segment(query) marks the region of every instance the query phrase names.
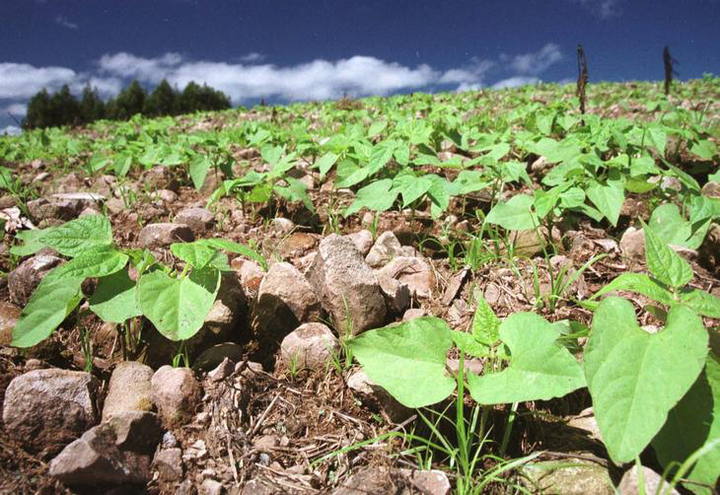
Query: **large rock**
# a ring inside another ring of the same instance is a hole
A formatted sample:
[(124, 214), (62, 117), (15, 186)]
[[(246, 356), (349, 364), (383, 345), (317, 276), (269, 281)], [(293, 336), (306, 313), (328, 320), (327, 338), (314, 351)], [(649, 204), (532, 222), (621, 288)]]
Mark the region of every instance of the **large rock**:
[(55, 220), (68, 221), (77, 218), (84, 209), (91, 207), (97, 209), (99, 204), (106, 199), (99, 194), (83, 192), (77, 193), (67, 193), (55, 194), (48, 198), (42, 198), (30, 201), (27, 204), (28, 211), (32, 219), (37, 222), (45, 220)]
[(102, 413), (102, 420), (105, 421), (115, 415), (127, 412), (144, 412), (151, 411), (153, 406), (151, 395), (151, 379), (154, 371), (149, 367), (139, 362), (126, 361), (119, 363), (113, 371), (109, 382), (109, 386)]
[(367, 255), (365, 259), (367, 263), (370, 267), (377, 268), (386, 264), (395, 257), (401, 254), (402, 246), (393, 232), (389, 231), (383, 233), (379, 236)]
[(619, 245), (621, 252), (624, 257), (636, 260), (640, 260), (644, 259), (645, 247), (645, 241), (643, 229), (637, 229), (633, 227), (629, 227), (623, 234), (620, 240)]
[(351, 239), (332, 234), (321, 241), (317, 255), (309, 271), (309, 279), (317, 292), (325, 309), (330, 313), (337, 330), (341, 333), (357, 334), (365, 330), (382, 326), (385, 321), (387, 311), (383, 295), (374, 272), (367, 264)]
[(186, 224), (195, 234), (201, 234), (211, 229), (215, 222), (215, 217), (210, 211), (204, 208), (193, 207), (183, 209), (175, 216), (174, 221), (177, 224)]
[(577, 459), (570, 460), (534, 462), (521, 468), (523, 482), (532, 493), (547, 493), (567, 495), (613, 495), (615, 491), (607, 468), (590, 461)]
[(174, 447), (172, 448), (159, 449), (154, 458), (153, 463), (154, 468), (156, 469), (161, 480), (166, 481), (177, 481), (181, 479), (184, 473), (184, 467), (182, 459), (182, 452), (180, 448)]
[(10, 303), (4, 301), (0, 301), (0, 346), (7, 346), (11, 344), (12, 338), (12, 331), (20, 316), (21, 312), (20, 308)]
[(364, 229), (357, 232), (347, 235), (347, 237), (351, 239), (355, 245), (358, 251), (364, 256), (368, 254), (371, 249), (373, 245), (373, 238), (372, 233), (368, 230)]
[(155, 166), (141, 174), (140, 182), (150, 190), (166, 189), (177, 192), (179, 188), (179, 184), (173, 173), (168, 167), (162, 166)]
[(3, 408), (3, 420), (6, 433), (17, 439), (31, 452), (40, 452), (42, 456), (54, 453), (79, 436), (98, 421), (97, 394), (99, 383), (90, 373), (57, 369), (42, 369), (28, 372), (13, 379), (5, 392)]
[(259, 331), (263, 333), (265, 337), (279, 340), (303, 323), (319, 319), (321, 310), (320, 302), (315, 291), (303, 274), (291, 264), (283, 262), (273, 264), (270, 268), (260, 284), (257, 301), (255, 305), (255, 321)]
[(679, 492), (671, 487), (660, 475), (648, 467), (642, 466), (642, 475), (644, 483), (644, 491), (641, 492), (640, 487), (641, 483), (639, 477), (638, 466), (634, 466), (624, 474), (618, 487), (618, 491), (620, 495), (629, 495), (652, 494), (661, 493), (669, 495), (679, 495)]
[(435, 277), (432, 268), (428, 262), (421, 258), (413, 257), (400, 256), (393, 259), (378, 271), (378, 278), (386, 277), (393, 278), (407, 285), (411, 293), (414, 297), (427, 299), (431, 297), (433, 287), (435, 283)]
[(81, 437), (70, 444), (49, 464), (49, 474), (64, 483), (72, 486), (79, 485), (119, 485), (146, 484), (151, 478), (150, 464), (152, 458), (151, 454), (159, 441), (162, 433), (157, 417), (151, 413), (125, 413), (88, 430)]
[(286, 336), (281, 343), (281, 362), (287, 367), (312, 368), (321, 368), (328, 364), (333, 355), (339, 351), (339, 344), (338, 340), (329, 328), (321, 323), (305, 323)]
[(147, 224), (139, 233), (138, 241), (141, 247), (150, 248), (166, 247), (173, 243), (180, 242), (190, 242), (194, 240), (194, 235), (191, 229), (186, 224), (164, 223)]
[(255, 261), (248, 260), (238, 257), (231, 261), (231, 266), (240, 279), (241, 284), (247, 295), (253, 298), (257, 293), (261, 283), (266, 273)]
[(169, 427), (178, 426), (189, 420), (193, 414), (201, 397), (201, 387), (190, 368), (174, 368), (166, 364), (156, 371), (151, 380), (151, 391), (152, 399), (164, 424)]
[(363, 370), (356, 370), (347, 377), (346, 382), (348, 387), (358, 393), (365, 399), (385, 413), (390, 420), (394, 422), (399, 423), (405, 420), (412, 414), (412, 410), (402, 405), (384, 389), (373, 382)]
[(445, 472), (438, 470), (417, 470), (401, 469), (400, 472), (422, 495), (449, 495), (451, 492), (451, 484)]
[(25, 306), (32, 294), (46, 274), (62, 262), (61, 258), (51, 255), (41, 255), (39, 254), (24, 261), (16, 268), (8, 274), (8, 287), (10, 300), (14, 303), (20, 306)]

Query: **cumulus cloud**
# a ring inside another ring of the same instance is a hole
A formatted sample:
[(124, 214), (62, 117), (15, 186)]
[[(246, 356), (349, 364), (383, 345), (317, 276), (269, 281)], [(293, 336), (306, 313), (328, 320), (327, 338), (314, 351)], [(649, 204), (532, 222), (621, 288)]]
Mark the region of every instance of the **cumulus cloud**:
[(553, 43), (548, 43), (536, 52), (512, 56), (505, 54), (501, 55), (501, 61), (505, 62), (512, 70), (518, 74), (525, 75), (537, 75), (543, 72), (563, 58), (562, 52), (557, 44)]
[(5, 135), (18, 135), (22, 132), (20, 128), (16, 126), (12, 125), (10, 125), (0, 129), (0, 136)]
[(76, 30), (79, 28), (79, 25), (75, 23), (70, 21), (67, 17), (60, 15), (55, 18), (55, 23), (61, 26), (69, 29)]
[(620, 4), (622, 0), (571, 0), (572, 2), (577, 3), (589, 10), (598, 17), (603, 20), (615, 17), (621, 14), (621, 9)]
[(3, 110), (2, 109), (3, 113), (10, 114), (14, 116), (24, 116), (27, 111), (27, 106), (23, 103), (12, 103), (12, 104), (5, 106)]
[(0, 63), (0, 99), (17, 99), (28, 98), (44, 88), (51, 90), (56, 90), (64, 84), (72, 84), (79, 75), (73, 70), (63, 67), (35, 67), (29, 64), (7, 63)]
[(260, 62), (264, 60), (266, 56), (262, 54), (257, 52), (252, 52), (240, 57), (240, 61), (242, 62), (249, 63)]
[(148, 58), (138, 57), (126, 52), (120, 52), (112, 55), (108, 54), (102, 56), (98, 63), (101, 72), (125, 78), (135, 78), (140, 80), (154, 83), (158, 83), (165, 78), (182, 63), (183, 59), (179, 53), (170, 52), (155, 58)]
[(512, 88), (532, 84), (536, 84), (540, 82), (539, 78), (531, 76), (514, 76), (499, 81), (492, 85), (492, 88), (495, 89)]

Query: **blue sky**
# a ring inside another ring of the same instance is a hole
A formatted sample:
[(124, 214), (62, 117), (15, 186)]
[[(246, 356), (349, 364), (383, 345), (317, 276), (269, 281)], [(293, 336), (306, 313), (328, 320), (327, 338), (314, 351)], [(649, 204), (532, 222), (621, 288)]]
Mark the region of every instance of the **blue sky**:
[(203, 81), (228, 93), (235, 104), (252, 104), (262, 97), (272, 101), (336, 98), (345, 93), (356, 96), (423, 90), (446, 90), (509, 86), (540, 81), (564, 81), (576, 78), (574, 51), (578, 42), (586, 47), (591, 81), (657, 80), (662, 78), (661, 50), (669, 44), (682, 79), (701, 77), (704, 72), (720, 73), (720, 0), (647, 1), (643, 0), (434, 0), (31, 0), (0, 0), (3, 22), (0, 38), (0, 130), (13, 123), (7, 111), (21, 118), (28, 98), (43, 87), (53, 90), (66, 83), (77, 92), (89, 81), (108, 98), (134, 77), (150, 88), (164, 77), (182, 88), (189, 80)]

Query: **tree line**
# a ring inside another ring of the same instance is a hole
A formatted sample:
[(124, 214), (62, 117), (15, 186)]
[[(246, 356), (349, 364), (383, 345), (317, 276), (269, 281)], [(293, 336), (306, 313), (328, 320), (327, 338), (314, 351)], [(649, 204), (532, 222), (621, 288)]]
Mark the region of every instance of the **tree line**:
[(224, 92), (191, 81), (181, 92), (171, 86), (165, 79), (148, 93), (137, 81), (133, 81), (113, 99), (104, 101), (100, 98), (96, 89), (87, 84), (79, 99), (74, 96), (66, 84), (58, 91), (51, 94), (44, 88), (29, 100), (26, 116), (22, 123), (24, 129), (43, 128), (66, 125), (83, 125), (100, 119), (127, 120), (136, 114), (154, 117), (205, 111), (225, 110), (231, 107), (230, 99)]

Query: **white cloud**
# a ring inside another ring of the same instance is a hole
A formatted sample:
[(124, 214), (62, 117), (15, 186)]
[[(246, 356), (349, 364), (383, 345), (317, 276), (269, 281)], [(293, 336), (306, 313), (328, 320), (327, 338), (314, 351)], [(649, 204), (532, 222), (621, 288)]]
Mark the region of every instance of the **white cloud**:
[(604, 20), (621, 15), (621, 8), (619, 4), (624, 0), (570, 0), (579, 4), (588, 9), (595, 15)]
[(496, 63), (490, 60), (482, 60), (475, 58), (467, 66), (460, 68), (447, 70), (438, 81), (440, 84), (455, 83), (460, 85), (458, 90), (465, 90), (474, 85), (480, 85), (483, 81), (487, 73), (496, 66)]
[(69, 29), (76, 30), (79, 28), (79, 25), (70, 21), (69, 19), (64, 16), (58, 15), (55, 19), (55, 23), (59, 24), (61, 26)]
[(553, 43), (548, 43), (537, 52), (511, 56), (505, 54), (501, 55), (501, 60), (505, 62), (515, 72), (519, 74), (537, 75), (543, 72), (556, 63), (562, 60), (563, 56), (558, 45)]
[(536, 84), (541, 81), (539, 78), (531, 76), (513, 76), (499, 81), (492, 85), (493, 90), (494, 89), (513, 88), (526, 85), (532, 84)]
[(22, 103), (14, 103), (4, 107), (3, 112), (7, 114), (11, 114), (14, 116), (24, 116), (27, 111), (27, 106)]
[(28, 64), (6, 63), (0, 63), (0, 99), (14, 99), (29, 98), (43, 88), (50, 90), (58, 89), (64, 84), (72, 84), (78, 76), (74, 70), (62, 67), (43, 67), (37, 68)]
[(10, 125), (0, 129), (0, 136), (7, 135), (17, 135), (21, 134), (22, 130), (18, 127), (13, 125)]
[(173, 52), (167, 53), (161, 57), (151, 58), (138, 57), (134, 55), (124, 52), (120, 52), (112, 55), (107, 54), (102, 56), (98, 62), (101, 72), (108, 73), (118, 77), (131, 78), (135, 78), (140, 80), (154, 83), (158, 83), (167, 76), (180, 65), (183, 60), (181, 55)]
[(259, 62), (263, 61), (266, 57), (262, 54), (257, 52), (252, 52), (240, 57), (240, 61), (243, 62), (248, 63)]

